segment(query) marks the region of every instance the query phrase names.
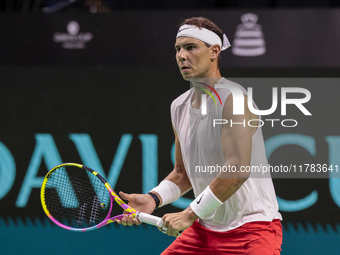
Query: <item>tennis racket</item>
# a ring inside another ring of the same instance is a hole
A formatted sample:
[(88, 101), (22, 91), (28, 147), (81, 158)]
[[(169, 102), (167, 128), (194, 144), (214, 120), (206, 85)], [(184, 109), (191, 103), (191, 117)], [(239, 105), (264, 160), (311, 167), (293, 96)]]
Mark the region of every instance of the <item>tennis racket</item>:
[(114, 201), (129, 215), (131, 215), (142, 222), (161, 227), (163, 226), (162, 218), (137, 211), (126, 204), (122, 200), (115, 192), (104, 178), (95, 171), (83, 165), (74, 163), (65, 163), (55, 167), (48, 172), (43, 181), (41, 189), (41, 200), (42, 206), (47, 216), (57, 225), (68, 230), (80, 232), (84, 232), (94, 230), (123, 218), (123, 214), (112, 217)]

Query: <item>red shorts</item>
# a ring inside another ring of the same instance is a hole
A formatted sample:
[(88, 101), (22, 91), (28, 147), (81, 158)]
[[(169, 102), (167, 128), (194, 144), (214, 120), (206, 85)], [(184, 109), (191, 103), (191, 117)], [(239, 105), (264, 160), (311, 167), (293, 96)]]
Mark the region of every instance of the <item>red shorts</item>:
[(238, 254), (257, 255), (276, 255), (280, 254), (282, 241), (282, 228), (280, 220), (275, 220), (272, 222), (255, 222), (247, 223), (233, 230), (225, 232), (219, 232), (210, 230), (202, 226), (196, 221), (177, 238), (161, 255), (188, 254), (206, 255), (217, 254), (240, 255)]

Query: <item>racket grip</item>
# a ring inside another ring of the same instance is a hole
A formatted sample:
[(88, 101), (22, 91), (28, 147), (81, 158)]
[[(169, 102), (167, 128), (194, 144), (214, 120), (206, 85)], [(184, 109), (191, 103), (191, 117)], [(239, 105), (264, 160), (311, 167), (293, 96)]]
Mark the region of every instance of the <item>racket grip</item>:
[(136, 219), (142, 222), (152, 225), (156, 226), (161, 227), (163, 226), (163, 222), (161, 218), (159, 217), (148, 214), (141, 212), (137, 212), (136, 217)]
[[(136, 215), (136, 219), (140, 220), (142, 222), (153, 225), (157, 227), (162, 228), (163, 226), (163, 222), (162, 218), (148, 214), (141, 212), (137, 212)], [(182, 231), (180, 231), (177, 236), (178, 237), (180, 236)]]

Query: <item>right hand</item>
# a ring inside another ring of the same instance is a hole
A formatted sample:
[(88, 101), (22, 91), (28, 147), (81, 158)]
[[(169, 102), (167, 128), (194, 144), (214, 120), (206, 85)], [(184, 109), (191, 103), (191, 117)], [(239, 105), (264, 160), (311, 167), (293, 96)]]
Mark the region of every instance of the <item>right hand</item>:
[[(127, 200), (129, 201), (128, 205), (134, 209), (138, 211), (150, 214), (155, 210), (156, 206), (155, 200), (149, 195), (147, 194), (128, 194), (121, 191), (120, 190), (119, 195), (122, 199)], [(127, 226), (131, 226), (134, 224), (139, 225), (142, 223), (141, 222), (131, 216), (125, 215), (124, 216), (121, 220), (117, 220), (116, 222), (123, 225), (124, 226), (129, 225)]]

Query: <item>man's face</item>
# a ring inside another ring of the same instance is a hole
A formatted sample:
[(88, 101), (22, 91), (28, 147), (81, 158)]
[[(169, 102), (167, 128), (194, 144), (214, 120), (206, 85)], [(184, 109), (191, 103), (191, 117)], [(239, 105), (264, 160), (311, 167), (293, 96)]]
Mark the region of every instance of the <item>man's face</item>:
[(212, 67), (211, 54), (211, 49), (207, 47), (203, 41), (194, 38), (188, 37), (178, 37), (175, 44), (176, 54), (176, 60), (181, 73), (184, 79), (188, 81), (192, 78), (201, 78), (208, 77), (208, 73)]

